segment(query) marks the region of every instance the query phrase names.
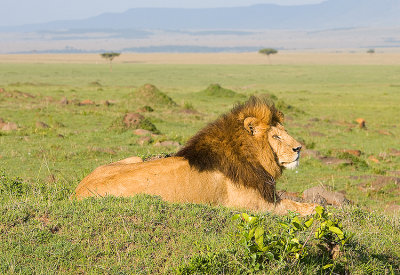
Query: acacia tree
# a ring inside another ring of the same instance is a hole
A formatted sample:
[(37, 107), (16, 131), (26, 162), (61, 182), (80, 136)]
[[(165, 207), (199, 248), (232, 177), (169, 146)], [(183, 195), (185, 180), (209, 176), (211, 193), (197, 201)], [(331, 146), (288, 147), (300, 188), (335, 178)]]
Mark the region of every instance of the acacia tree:
[(279, 51), (273, 48), (262, 48), (264, 49), (260, 49), (259, 52), (260, 54), (264, 54), (267, 55), (269, 63), (270, 63), (270, 55), (273, 54), (277, 54), (278, 52)]
[(112, 60), (116, 57), (120, 56), (120, 53), (112, 52), (107, 52), (100, 54), (101, 56), (102, 57), (108, 60), (109, 60), (110, 68), (110, 73), (112, 70)]
[(375, 53), (375, 49), (369, 49), (368, 48), (367, 53), (372, 55), (373, 54)]

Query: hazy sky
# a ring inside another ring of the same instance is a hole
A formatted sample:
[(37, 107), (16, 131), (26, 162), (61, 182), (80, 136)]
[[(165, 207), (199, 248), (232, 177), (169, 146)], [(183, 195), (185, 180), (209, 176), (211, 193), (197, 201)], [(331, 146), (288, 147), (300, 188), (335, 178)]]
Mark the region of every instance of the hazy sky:
[(25, 24), (46, 22), (56, 20), (81, 19), (101, 14), (107, 12), (120, 12), (125, 11), (131, 8), (144, 7), (173, 7), (196, 8), (232, 6), (246, 6), (261, 3), (271, 3), (283, 5), (291, 5), (312, 4), (322, 2), (325, 0), (199, 0), (107, 0), (1, 0), (0, 11), (0, 26), (8, 26)]

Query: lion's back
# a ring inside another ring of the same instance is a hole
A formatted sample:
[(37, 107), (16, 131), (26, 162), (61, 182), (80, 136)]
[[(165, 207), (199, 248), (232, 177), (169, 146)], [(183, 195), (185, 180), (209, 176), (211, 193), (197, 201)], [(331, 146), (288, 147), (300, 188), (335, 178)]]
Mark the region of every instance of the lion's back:
[(109, 195), (127, 197), (142, 193), (154, 195), (158, 195), (168, 201), (192, 202), (217, 201), (221, 200), (226, 187), (220, 184), (222, 179), (220, 174), (216, 172), (199, 172), (191, 168), (187, 160), (180, 157), (171, 157), (168, 158), (139, 163), (130, 163), (116, 162), (111, 164), (98, 167), (90, 174), (83, 179), (76, 189), (74, 198), (79, 199), (92, 196), (101, 197)]

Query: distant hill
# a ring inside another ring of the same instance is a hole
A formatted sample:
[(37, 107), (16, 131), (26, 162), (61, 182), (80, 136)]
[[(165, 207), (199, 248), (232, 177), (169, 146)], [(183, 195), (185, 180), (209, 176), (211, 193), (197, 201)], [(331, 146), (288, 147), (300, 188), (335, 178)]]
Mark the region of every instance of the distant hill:
[(400, 26), (400, 0), (329, 0), (319, 4), (292, 6), (284, 6), (269, 4), (262, 4), (245, 7), (199, 9), (167, 8), (135, 8), (122, 13), (107, 13), (83, 20), (65, 21), (58, 21), (41, 24), (37, 24), (14, 27), (1, 27), (0, 31), (34, 31), (70, 29), (78, 30), (83, 29), (124, 29), (147, 30), (155, 29), (168, 30), (191, 30), (196, 29), (217, 30), (226, 29), (230, 30), (245, 29), (277, 29), (296, 30), (305, 29), (309, 30), (341, 28), (368, 27), (389, 27)]

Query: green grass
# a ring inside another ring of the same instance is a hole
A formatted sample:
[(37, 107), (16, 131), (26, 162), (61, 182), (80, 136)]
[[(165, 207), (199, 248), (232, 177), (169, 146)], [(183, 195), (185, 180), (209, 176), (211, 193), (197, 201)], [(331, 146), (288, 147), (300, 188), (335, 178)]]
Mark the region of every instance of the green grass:
[[(207, 206), (170, 204), (148, 196), (141, 196), (129, 199), (112, 198), (71, 202), (68, 198), (82, 178), (100, 165), (134, 155), (145, 157), (154, 154), (175, 152), (178, 148), (137, 144), (140, 137), (133, 135), (132, 130), (112, 127), (127, 112), (135, 112), (146, 105), (155, 111), (142, 113), (162, 134), (157, 140), (174, 140), (182, 144), (199, 129), (232, 107), (241, 97), (223, 97), (205, 96), (200, 93), (213, 83), (246, 96), (254, 94), (274, 94), (286, 115), (286, 127), (290, 134), (324, 155), (344, 157), (336, 152), (341, 149), (357, 149), (362, 151), (362, 156), (352, 158), (354, 165), (328, 166), (313, 158), (304, 157), (298, 171), (285, 171), (278, 183), (278, 189), (301, 192), (310, 187), (322, 184), (337, 191), (343, 191), (355, 205), (335, 212), (343, 219), (345, 227), (356, 233), (352, 248), (337, 264), (354, 274), (378, 274), (391, 271), (399, 273), (400, 243), (399, 217), (382, 213), (386, 206), (400, 204), (400, 188), (392, 183), (379, 190), (362, 190), (359, 185), (365, 182), (354, 176), (389, 175), (389, 171), (400, 171), (400, 156), (390, 155), (390, 147), (400, 150), (398, 138), (400, 134), (400, 66), (261, 66), (239, 65), (152, 65), (118, 64), (109, 72), (107, 66), (98, 65), (0, 64), (0, 87), (9, 92), (16, 90), (32, 94), (35, 98), (0, 96), (0, 118), (17, 123), (21, 129), (13, 132), (0, 131), (0, 168), (5, 172), (0, 189), (0, 251), (8, 251), (0, 254), (0, 273), (172, 273), (180, 266), (188, 265), (195, 255), (210, 252), (220, 252), (221, 267), (228, 267), (231, 260), (223, 251), (239, 247), (234, 240), (236, 225), (230, 220), (234, 210)], [(135, 98), (135, 91), (147, 83), (155, 85), (164, 99), (171, 98), (177, 105), (147, 102)], [(305, 264), (273, 266), (270, 272), (284, 274), (288, 272), (314, 274), (320, 272), (317, 253), (315, 259)], [(360, 116), (367, 121), (367, 130), (348, 127)], [(74, 103), (86, 99), (94, 100), (97, 105), (79, 106)], [(37, 130), (36, 121), (46, 122), (51, 128)], [(73, 103), (64, 106), (58, 102), (65, 96)], [(379, 164), (368, 160), (369, 155), (377, 156)], [(237, 265), (232, 265), (230, 272), (239, 272)], [(269, 216), (273, 227), (278, 218)], [(108, 106), (102, 103), (107, 100), (113, 103)], [(234, 255), (240, 258), (240, 248)], [(183, 112), (189, 109), (197, 112)]]

